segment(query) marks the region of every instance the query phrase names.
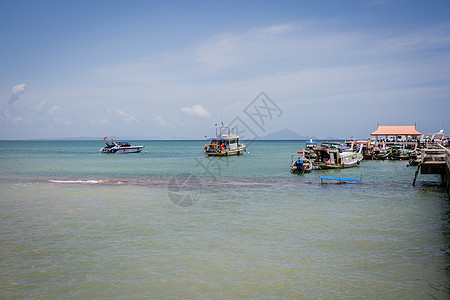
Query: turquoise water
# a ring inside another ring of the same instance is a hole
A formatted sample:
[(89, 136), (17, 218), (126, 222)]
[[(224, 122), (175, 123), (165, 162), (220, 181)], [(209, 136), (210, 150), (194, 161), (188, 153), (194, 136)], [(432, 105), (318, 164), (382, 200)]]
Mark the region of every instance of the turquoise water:
[[(110, 155), (100, 154), (101, 141), (1, 141), (0, 146), (0, 292), (0, 298), (205, 298), (421, 298), (449, 299), (450, 207), (446, 191), (440, 184), (440, 176), (420, 175), (416, 187), (411, 186), (415, 170), (398, 161), (365, 161), (358, 167), (340, 170), (314, 171), (308, 174), (296, 175), (290, 173), (291, 156), (304, 146), (304, 142), (284, 141), (256, 141), (248, 145), (248, 153), (240, 157), (217, 158), (203, 157), (203, 141), (140, 141), (132, 143), (147, 146), (141, 154)], [(361, 184), (320, 184), (319, 175), (364, 178)]]

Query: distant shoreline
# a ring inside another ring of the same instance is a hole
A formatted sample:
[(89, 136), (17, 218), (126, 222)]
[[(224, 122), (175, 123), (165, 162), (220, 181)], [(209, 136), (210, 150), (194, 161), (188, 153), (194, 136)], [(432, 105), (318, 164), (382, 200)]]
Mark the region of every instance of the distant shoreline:
[[(0, 142), (28, 141), (32, 142), (36, 142), (40, 141), (44, 142), (49, 141), (88, 141), (99, 141), (103, 142), (103, 139), (88, 139), (69, 138), (65, 139), (0, 139)], [(114, 140), (120, 141), (124, 140), (131, 141), (142, 141), (163, 142), (167, 142), (172, 141), (176, 142), (183, 141), (202, 141), (209, 140), (209, 138), (205, 139), (131, 139), (133, 138), (127, 139), (118, 138)], [(251, 142), (257, 141), (255, 142), (262, 141), (308, 141), (311, 139), (256, 139)], [(322, 139), (313, 139), (313, 141), (344, 141), (347, 139), (337, 138), (326, 138)], [(242, 139), (244, 142), (248, 140)]]

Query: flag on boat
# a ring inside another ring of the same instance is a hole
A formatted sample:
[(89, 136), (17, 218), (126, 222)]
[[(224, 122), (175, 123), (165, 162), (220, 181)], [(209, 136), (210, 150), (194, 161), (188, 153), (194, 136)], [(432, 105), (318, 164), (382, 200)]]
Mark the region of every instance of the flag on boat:
[(107, 138), (107, 137), (106, 135), (103, 139), (104, 142)]

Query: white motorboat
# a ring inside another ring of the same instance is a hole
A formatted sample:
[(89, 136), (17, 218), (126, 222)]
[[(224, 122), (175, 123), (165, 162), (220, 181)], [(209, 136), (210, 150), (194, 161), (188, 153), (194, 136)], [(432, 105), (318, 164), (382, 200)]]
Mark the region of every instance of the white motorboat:
[(144, 147), (145, 146), (134, 146), (130, 144), (127, 142), (118, 141), (114, 141), (114, 139), (108, 140), (105, 136), (104, 140), (106, 144), (106, 146), (100, 149), (100, 153), (111, 154), (133, 153), (137, 153), (141, 152)]

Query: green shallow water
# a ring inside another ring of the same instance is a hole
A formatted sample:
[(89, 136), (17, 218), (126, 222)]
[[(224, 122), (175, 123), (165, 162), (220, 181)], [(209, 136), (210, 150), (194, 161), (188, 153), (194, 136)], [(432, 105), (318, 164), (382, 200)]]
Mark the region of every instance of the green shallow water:
[[(303, 146), (305, 142), (254, 142), (248, 146), (249, 153), (241, 157), (209, 158), (202, 155), (203, 141), (153, 141), (135, 142), (146, 146), (146, 153), (123, 155), (104, 155), (97, 153), (102, 143), (91, 141), (43, 142), (0, 142), (0, 279), (0, 297), (5, 298), (104, 298), (253, 298), (425, 298), (449, 299), (450, 208), (448, 198), (438, 176), (420, 174), (416, 188), (411, 186), (415, 168), (407, 168), (405, 162), (385, 161), (368, 161), (355, 168), (342, 170), (316, 171), (300, 176), (289, 173), (290, 156)], [(319, 184), (319, 175), (363, 178), (363, 184)]]

